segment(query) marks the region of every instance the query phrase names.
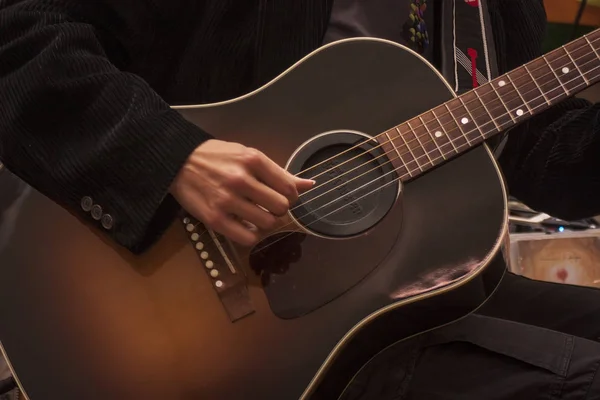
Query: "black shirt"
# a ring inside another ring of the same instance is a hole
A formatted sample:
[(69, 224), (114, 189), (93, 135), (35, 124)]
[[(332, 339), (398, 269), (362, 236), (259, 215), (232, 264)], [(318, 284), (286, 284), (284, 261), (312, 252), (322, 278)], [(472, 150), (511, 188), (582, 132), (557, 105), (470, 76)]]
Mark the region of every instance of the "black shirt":
[(335, 0), (333, 4), (331, 19), (325, 36), (324, 43), (351, 37), (377, 37), (397, 42), (414, 50), (429, 60), (433, 60), (433, 45), (435, 13), (434, 0)]

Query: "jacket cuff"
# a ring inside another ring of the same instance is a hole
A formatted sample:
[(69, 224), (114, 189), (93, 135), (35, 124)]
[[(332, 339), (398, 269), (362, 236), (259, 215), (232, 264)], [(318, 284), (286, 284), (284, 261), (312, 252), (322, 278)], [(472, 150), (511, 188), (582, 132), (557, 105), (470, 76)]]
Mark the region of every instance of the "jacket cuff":
[[(80, 209), (88, 220), (103, 230), (119, 244), (136, 254), (142, 253), (157, 241), (171, 224), (181, 208), (169, 191), (171, 184), (190, 155), (198, 146), (213, 137), (186, 120), (176, 110), (169, 110), (158, 119), (152, 120), (158, 134), (135, 139), (135, 155), (128, 163), (118, 162), (120, 166), (130, 170), (124, 175), (133, 180), (129, 182), (106, 182), (97, 193), (83, 194), (80, 200)], [(121, 175), (118, 170), (112, 173)]]

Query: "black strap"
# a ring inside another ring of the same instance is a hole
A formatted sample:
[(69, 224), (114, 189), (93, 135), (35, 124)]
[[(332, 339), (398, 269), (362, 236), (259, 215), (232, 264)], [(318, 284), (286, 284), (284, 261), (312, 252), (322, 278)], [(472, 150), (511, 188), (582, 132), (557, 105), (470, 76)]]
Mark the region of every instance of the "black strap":
[(442, 73), (457, 93), (461, 94), (498, 76), (498, 68), (490, 17), (486, 0), (453, 0), (442, 2)]
[(424, 347), (452, 342), (468, 342), (485, 349), (547, 370), (562, 377), (566, 376), (574, 348), (574, 336), (540, 327), (515, 322), (476, 314), (472, 314), (464, 318), (425, 334), (421, 343)]
[[(487, 0), (450, 0), (442, 2), (442, 73), (446, 79), (452, 86), (456, 93), (460, 94), (486, 83), (499, 76), (499, 72), (493, 30)], [(501, 152), (505, 134), (496, 136), (486, 142), (497, 155)]]

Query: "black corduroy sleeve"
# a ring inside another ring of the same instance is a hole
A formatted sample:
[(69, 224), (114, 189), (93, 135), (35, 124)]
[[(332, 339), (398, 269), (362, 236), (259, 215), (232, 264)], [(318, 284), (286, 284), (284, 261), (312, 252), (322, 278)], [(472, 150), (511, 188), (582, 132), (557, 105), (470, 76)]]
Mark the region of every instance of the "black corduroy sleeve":
[[(600, 192), (600, 104), (593, 104), (581, 98), (570, 98), (551, 107), (511, 130), (499, 160), (510, 194), (537, 210), (568, 220), (585, 218), (600, 214), (600, 202), (595, 198)], [(500, 73), (506, 73), (542, 55), (542, 46), (546, 31), (547, 21), (543, 0), (490, 0), (489, 4), (494, 5), (493, 24), (495, 30), (496, 50), (499, 57)]]
[[(172, 181), (192, 151), (211, 136), (186, 120), (161, 99), (142, 78), (119, 69), (116, 65), (129, 57), (116, 32), (127, 30), (132, 33), (144, 18), (150, 18), (144, 1), (116, 0), (0, 0), (0, 158), (11, 171), (44, 195), (106, 231), (115, 241), (135, 253), (140, 253), (153, 244), (171, 222), (179, 207), (168, 191)], [(104, 26), (94, 22), (103, 19), (111, 22)]]
[(600, 193), (600, 104), (592, 104), (587, 100), (576, 98), (560, 103), (512, 131), (499, 159), (503, 171), (511, 194), (535, 209), (566, 220), (575, 220), (600, 215), (600, 202), (597, 197)]

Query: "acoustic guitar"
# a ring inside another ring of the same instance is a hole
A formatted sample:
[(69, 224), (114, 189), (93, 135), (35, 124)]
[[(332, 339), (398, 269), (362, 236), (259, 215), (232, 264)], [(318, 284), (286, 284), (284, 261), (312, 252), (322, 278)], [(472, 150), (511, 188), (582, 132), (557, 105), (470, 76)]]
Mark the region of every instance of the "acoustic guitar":
[(242, 97), (216, 104), (175, 107), (185, 118), (219, 138), (257, 148), (292, 173), (317, 180), (315, 187), (304, 193), (275, 230), (263, 233), (263, 240), (251, 249), (238, 246), (183, 212), (157, 244), (141, 256), (134, 256), (30, 187), (13, 214), (15, 223), (0, 254), (0, 339), (20, 385), (31, 399), (121, 399), (328, 400), (340, 398), (353, 378), (368, 361), (394, 343), (462, 318), (477, 309), (493, 292), (504, 273), (507, 232), (507, 196), (502, 176), (485, 140), (520, 123), (600, 80), (600, 31), (596, 31), (458, 97), (431, 64), (412, 51), (393, 42), (368, 38), (346, 39), (317, 49), (266, 85)]

